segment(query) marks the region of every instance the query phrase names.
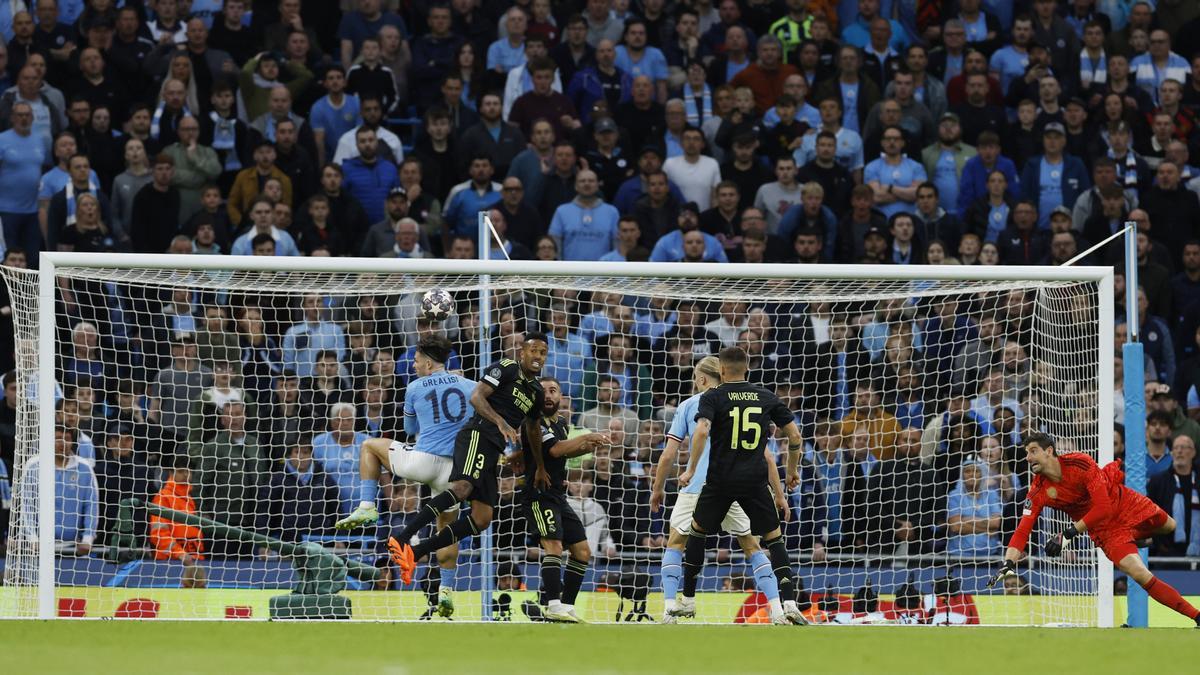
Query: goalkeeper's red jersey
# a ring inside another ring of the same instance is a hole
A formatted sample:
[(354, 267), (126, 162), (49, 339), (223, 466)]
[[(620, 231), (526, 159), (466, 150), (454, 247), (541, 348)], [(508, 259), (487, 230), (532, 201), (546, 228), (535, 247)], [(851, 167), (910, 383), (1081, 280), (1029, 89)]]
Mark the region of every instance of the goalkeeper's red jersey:
[(1124, 475), (1118, 462), (1112, 462), (1101, 469), (1090, 456), (1082, 453), (1070, 453), (1058, 457), (1062, 470), (1062, 480), (1053, 482), (1040, 475), (1035, 476), (1025, 504), (1021, 520), (1009, 543), (1010, 547), (1023, 550), (1043, 507), (1050, 507), (1063, 511), (1074, 521), (1083, 520), (1093, 540), (1102, 539), (1105, 531), (1117, 528), (1131, 528), (1154, 516), (1159, 509), (1151, 500), (1123, 486)]

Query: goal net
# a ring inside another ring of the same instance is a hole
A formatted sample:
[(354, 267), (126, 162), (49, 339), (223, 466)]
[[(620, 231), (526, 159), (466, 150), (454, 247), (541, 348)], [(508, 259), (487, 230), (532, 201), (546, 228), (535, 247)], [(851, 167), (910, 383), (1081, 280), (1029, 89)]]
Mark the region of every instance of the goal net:
[[(5, 397), (17, 420), (10, 468), (12, 500), (0, 617), (310, 618), (429, 619), (444, 575), (437, 560), (423, 561), (407, 587), (387, 556), (386, 539), (415, 517), (431, 490), (383, 470), (375, 525), (347, 532), (331, 527), (358, 505), (360, 447), (370, 437), (405, 440), (403, 407), (417, 341), (431, 332), (445, 335), (455, 347), (447, 366), (476, 381), (488, 364), (517, 355), (524, 331), (541, 330), (550, 337), (544, 374), (558, 378), (570, 434), (604, 431), (612, 445), (569, 463), (567, 501), (582, 521), (591, 555), (576, 608), (587, 621), (658, 621), (663, 607), (660, 569), (690, 442), (659, 468), (677, 406), (694, 393), (694, 365), (725, 346), (738, 345), (752, 355), (750, 379), (776, 391), (792, 408), (805, 441), (801, 488), (790, 494), (784, 531), (803, 611), (816, 621), (1034, 625), (1111, 625), (1111, 569), (1081, 536), (1061, 559), (1042, 556), (1042, 543), (1067, 524), (1062, 514), (1045, 513), (1016, 576), (1001, 589), (984, 588), (1020, 515), (1030, 478), (1018, 439), (1033, 429), (1053, 434), (1061, 451), (1087, 452), (1101, 462), (1112, 459), (1112, 271), (1093, 268), (1040, 268), (684, 265), (244, 258), (44, 253), (41, 271), (3, 269), (14, 313), (17, 370), (5, 378)], [(530, 621), (541, 616), (539, 529), (525, 517), (522, 478), (503, 466), (492, 528), (460, 542), (452, 577), (456, 620)], [(763, 622), (765, 606), (735, 535), (710, 535), (708, 558), (697, 587), (697, 622)], [(420, 313), (422, 295), (437, 288), (452, 293), (456, 306), (446, 321), (431, 323)], [(663, 508), (649, 506), (661, 470)], [(787, 442), (770, 439), (780, 468)]]

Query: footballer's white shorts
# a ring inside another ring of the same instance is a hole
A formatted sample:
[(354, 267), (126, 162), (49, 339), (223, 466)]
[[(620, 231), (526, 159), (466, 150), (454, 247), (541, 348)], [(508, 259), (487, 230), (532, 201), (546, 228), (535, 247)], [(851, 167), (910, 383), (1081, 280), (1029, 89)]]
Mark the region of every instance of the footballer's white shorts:
[[(693, 514), (700, 495), (696, 493), (679, 493), (670, 516), (670, 527), (681, 534), (686, 535), (690, 533), (693, 520)], [(751, 534), (751, 524), (748, 517), (737, 502), (733, 502), (721, 524), (722, 530), (735, 536), (741, 536)]]
[(454, 459), (414, 450), (412, 445), (395, 440), (389, 446), (389, 468), (394, 475), (429, 486), (435, 495), (448, 489), (450, 484), (450, 477)]

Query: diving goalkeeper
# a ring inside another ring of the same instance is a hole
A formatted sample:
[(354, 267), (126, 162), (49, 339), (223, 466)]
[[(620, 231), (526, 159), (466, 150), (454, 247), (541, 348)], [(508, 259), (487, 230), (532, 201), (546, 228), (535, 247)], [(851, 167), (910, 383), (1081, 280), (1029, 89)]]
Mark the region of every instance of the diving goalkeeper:
[(1057, 557), (1073, 538), (1086, 533), (1106, 556), (1159, 603), (1195, 621), (1200, 629), (1200, 613), (1171, 586), (1153, 575), (1143, 562), (1138, 552), (1138, 542), (1152, 536), (1172, 533), (1177, 525), (1174, 519), (1146, 497), (1124, 486), (1120, 463), (1113, 462), (1101, 469), (1090, 456), (1081, 453), (1055, 454), (1055, 440), (1046, 434), (1034, 433), (1025, 440), (1026, 457), (1031, 470), (1035, 475), (1020, 522), (1009, 543), (1002, 566), (988, 583), (989, 588), (1016, 572), (1016, 565), (1042, 509), (1047, 506), (1065, 512), (1074, 522), (1044, 545), (1046, 556)]

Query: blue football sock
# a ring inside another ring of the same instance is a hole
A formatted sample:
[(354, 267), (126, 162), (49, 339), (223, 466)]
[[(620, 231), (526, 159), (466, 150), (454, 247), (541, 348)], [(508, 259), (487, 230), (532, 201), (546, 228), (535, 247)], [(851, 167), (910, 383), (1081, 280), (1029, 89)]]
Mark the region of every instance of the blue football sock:
[(751, 557), (750, 561), (757, 588), (770, 600), (779, 599), (779, 592), (777, 580), (770, 560), (764, 551), (759, 550)]
[(360, 501), (375, 504), (379, 489), (379, 483), (378, 479), (373, 479), (361, 478), (359, 484), (359, 488), (358, 492)]
[(440, 567), (440, 581), (441, 587), (450, 590), (454, 590), (457, 568), (453, 567), (450, 568)]
[(683, 552), (675, 548), (667, 547), (662, 555), (661, 574), (664, 599), (669, 600), (674, 600), (677, 594), (682, 574), (682, 568)]

